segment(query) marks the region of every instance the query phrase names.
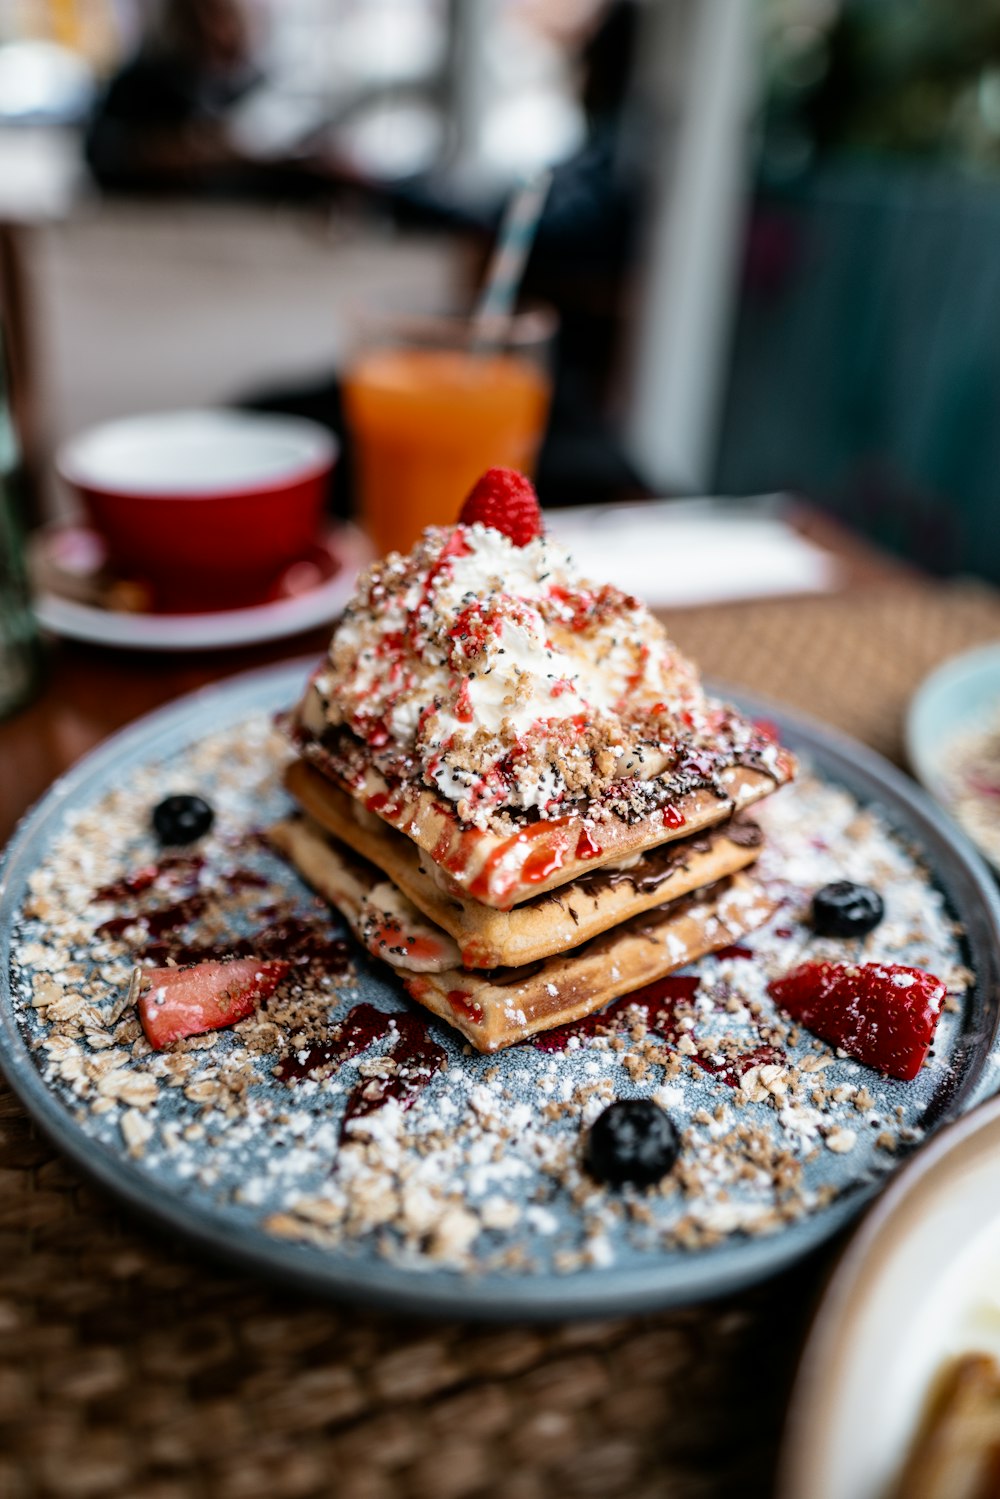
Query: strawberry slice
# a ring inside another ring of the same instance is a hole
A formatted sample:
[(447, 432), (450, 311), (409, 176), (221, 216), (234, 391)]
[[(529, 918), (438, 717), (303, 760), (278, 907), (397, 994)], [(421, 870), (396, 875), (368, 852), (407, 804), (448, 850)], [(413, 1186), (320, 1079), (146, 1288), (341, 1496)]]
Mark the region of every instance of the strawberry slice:
[(769, 994), (781, 1007), (813, 1033), (887, 1075), (909, 1082), (918, 1074), (933, 1040), (946, 992), (945, 985), (933, 975), (919, 969), (889, 964), (848, 965), (829, 962), (807, 962), (769, 985)]
[(536, 492), (530, 480), (516, 469), (494, 467), (488, 470), (479, 478), (464, 501), (458, 521), (465, 525), (479, 523), (503, 532), (518, 546), (524, 546), (543, 534), (543, 521)]
[(261, 961), (248, 958), (204, 962), (186, 967), (166, 967), (144, 971), (138, 1005), (139, 1016), (147, 1039), (154, 1050), (160, 1050), (175, 1040), (231, 1025), (253, 1013), (258, 1004), (269, 997), (290, 970), (290, 963), (280, 960)]

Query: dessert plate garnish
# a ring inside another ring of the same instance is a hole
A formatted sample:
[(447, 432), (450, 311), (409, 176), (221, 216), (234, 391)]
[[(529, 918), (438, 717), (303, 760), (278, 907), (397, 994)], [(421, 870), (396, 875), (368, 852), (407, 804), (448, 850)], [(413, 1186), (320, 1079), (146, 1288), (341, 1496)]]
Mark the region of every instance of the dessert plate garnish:
[(947, 993), (946, 984), (928, 972), (897, 964), (808, 962), (770, 984), (769, 993), (784, 1010), (822, 1038), (885, 1075), (909, 1081), (917, 1076), (932, 1044)]
[(544, 535), (542, 515), (533, 485), (523, 474), (511, 469), (491, 468), (484, 473), (467, 496), (458, 518), (465, 527), (478, 524), (498, 530), (517, 546), (522, 547)]
[(133, 970), (135, 1004), (149, 1046), (158, 1051), (179, 1040), (233, 1025), (250, 1016), (272, 995), (280, 982), (288, 976), (290, 964), (283, 960), (259, 961), (253, 958), (233, 958), (147, 970)]
[(676, 1128), (664, 1110), (647, 1098), (614, 1102), (599, 1115), (590, 1128), (585, 1146), (585, 1161), (588, 1172), (598, 1181), (621, 1184), (627, 1182), (648, 1186), (661, 1181), (672, 1169), (681, 1154), (682, 1143)]
[[(294, 810), (282, 783), (282, 737), (272, 719), (299, 699), (308, 670), (301, 664), (230, 681), (140, 722), (82, 762), (27, 820), (7, 851), (0, 911), (0, 1040), (5, 1071), (33, 1114), (69, 1155), (123, 1198), (228, 1257), (314, 1290), (456, 1315), (606, 1314), (716, 1294), (787, 1265), (844, 1224), (909, 1150), (994, 1085), (988, 1062), (996, 1025), (1000, 921), (990, 883), (918, 793), (874, 755), (768, 706), (738, 703), (743, 718), (768, 717), (804, 765), (797, 782), (753, 809), (765, 836), (748, 875), (778, 908), (742, 938), (580, 1019), (483, 1056), (456, 1029), (404, 996), (395, 968), (373, 958), (264, 836)], [(767, 994), (767, 984), (811, 961), (892, 963), (937, 975), (948, 988), (930, 1057), (911, 1083), (885, 1077), (798, 1026)], [(289, 967), (242, 1020), (153, 1049), (127, 996), (132, 970), (194, 969), (236, 961)], [(822, 938), (811, 928), (812, 897), (837, 878), (873, 885), (886, 904), (885, 918), (864, 937)], [(678, 1134), (676, 1161), (669, 1129), (652, 1127), (649, 1150), (623, 1133), (595, 1169), (591, 1130), (614, 1103), (648, 1101)], [(151, 822), (153, 809), (172, 793), (198, 795), (215, 813), (211, 828), (187, 845), (161, 845)]]

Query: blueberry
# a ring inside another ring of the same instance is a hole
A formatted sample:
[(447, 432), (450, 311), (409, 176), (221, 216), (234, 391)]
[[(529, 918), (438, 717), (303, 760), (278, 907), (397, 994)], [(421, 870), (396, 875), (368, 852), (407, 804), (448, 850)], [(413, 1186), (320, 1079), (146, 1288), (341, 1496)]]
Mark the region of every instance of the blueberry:
[(188, 844), (205, 835), (211, 827), (214, 819), (214, 810), (202, 797), (191, 794), (176, 794), (166, 798), (155, 807), (152, 814), (152, 820), (155, 831), (161, 843), (169, 845)]
[(815, 893), (812, 905), (812, 925), (818, 935), (834, 937), (850, 937), (863, 935), (873, 930), (884, 917), (884, 904), (879, 894), (870, 887), (847, 881), (840, 881), (824, 886)]
[(646, 1186), (657, 1182), (673, 1168), (680, 1151), (680, 1139), (677, 1129), (667, 1114), (649, 1099), (616, 1101), (602, 1112), (592, 1124), (585, 1146), (585, 1166), (596, 1180), (615, 1184), (630, 1182)]

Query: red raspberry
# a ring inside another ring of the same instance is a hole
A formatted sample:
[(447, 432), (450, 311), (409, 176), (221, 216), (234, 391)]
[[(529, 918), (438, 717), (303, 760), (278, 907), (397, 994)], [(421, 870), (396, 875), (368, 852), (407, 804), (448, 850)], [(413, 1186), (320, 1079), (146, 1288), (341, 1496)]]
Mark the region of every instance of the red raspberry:
[(769, 985), (770, 996), (791, 1016), (819, 1036), (887, 1075), (908, 1081), (917, 1076), (932, 1042), (947, 991), (937, 978), (922, 970), (897, 965), (872, 963), (858, 966), (828, 962), (807, 962)]
[(459, 524), (470, 525), (476, 522), (503, 532), (519, 547), (543, 535), (542, 516), (534, 487), (527, 477), (513, 469), (496, 467), (486, 471), (475, 484), (464, 502), (459, 517)]

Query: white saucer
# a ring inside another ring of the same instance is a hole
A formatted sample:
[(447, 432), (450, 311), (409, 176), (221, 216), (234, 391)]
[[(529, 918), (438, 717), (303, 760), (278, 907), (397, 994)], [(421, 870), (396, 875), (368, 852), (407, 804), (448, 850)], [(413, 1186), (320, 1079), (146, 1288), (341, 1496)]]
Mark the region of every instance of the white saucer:
[(336, 574), (309, 592), (248, 607), (224, 611), (187, 614), (165, 614), (118, 612), (68, 599), (49, 591), (40, 592), (34, 600), (35, 615), (43, 628), (65, 638), (124, 649), (160, 651), (192, 651), (233, 648), (290, 637), (332, 621), (350, 599), (359, 570), (372, 558), (371, 545), (358, 529), (346, 525), (333, 533), (328, 542), (342, 564)]

